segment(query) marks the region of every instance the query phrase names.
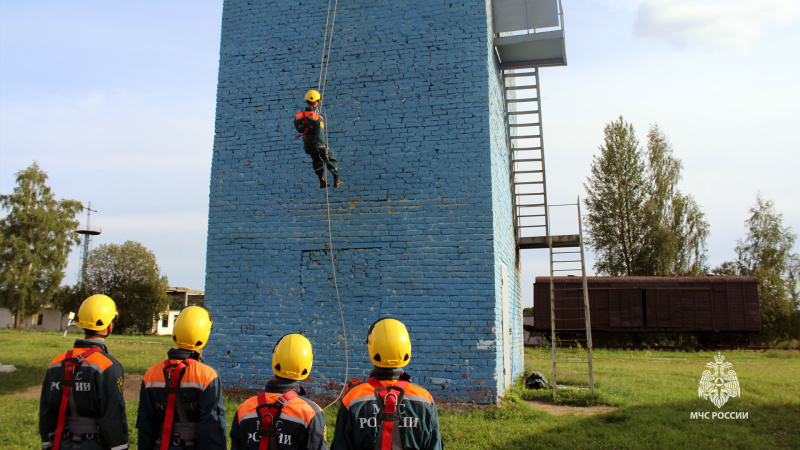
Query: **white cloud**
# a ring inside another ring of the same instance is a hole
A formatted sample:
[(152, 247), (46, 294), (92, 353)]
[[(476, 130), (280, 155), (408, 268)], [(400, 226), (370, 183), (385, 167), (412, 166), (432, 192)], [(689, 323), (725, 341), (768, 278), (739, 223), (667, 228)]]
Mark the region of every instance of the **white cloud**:
[(800, 10), (797, 0), (644, 0), (639, 6), (634, 26), (635, 36), (662, 39), (679, 49), (697, 47), (708, 50), (731, 49), (747, 51), (754, 40), (771, 27), (791, 24), (797, 17)]

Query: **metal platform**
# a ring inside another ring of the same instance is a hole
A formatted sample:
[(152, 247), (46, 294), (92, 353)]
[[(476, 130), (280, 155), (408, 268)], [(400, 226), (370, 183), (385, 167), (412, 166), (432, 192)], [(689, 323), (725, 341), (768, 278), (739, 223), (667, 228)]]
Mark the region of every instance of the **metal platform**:
[[(532, 236), (528, 237), (519, 237), (519, 249), (532, 249), (536, 248), (540, 249), (551, 248), (545, 236)], [(553, 248), (576, 247), (580, 246), (580, 235), (557, 235), (555, 236), (551, 236), (553, 243)]]
[(567, 64), (564, 37), (563, 14), (559, 0), (494, 0), (493, 5), (495, 38), (494, 43), (500, 62), (501, 70), (553, 66), (562, 66)]

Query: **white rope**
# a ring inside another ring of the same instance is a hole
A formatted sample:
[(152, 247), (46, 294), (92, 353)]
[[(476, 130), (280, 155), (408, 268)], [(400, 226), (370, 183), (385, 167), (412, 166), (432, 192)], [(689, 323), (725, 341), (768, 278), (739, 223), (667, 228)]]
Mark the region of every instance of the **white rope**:
[[(347, 341), (345, 324), (336, 275), (336, 270), (333, 250), (331, 224), (330, 213), (330, 206), (328, 192), (328, 186), (325, 189), (326, 196), (329, 242), (329, 247), (331, 258), (333, 276), (335, 289), (337, 298), (337, 302), (341, 320), (343, 334), (345, 354), (345, 376), (342, 389), (336, 399), (326, 406), (323, 411), (338, 402), (343, 395), (348, 385), (349, 367), (349, 353), (347, 345)], [(324, 165), (323, 167), (323, 174), (324, 172)]]
[[(349, 352), (347, 344), (346, 328), (341, 303), (336, 274), (336, 269), (332, 239), (332, 232), (329, 197), (327, 182), (327, 160), (323, 165), (323, 178), (326, 182), (325, 192), (326, 196), (327, 216), (329, 244), (333, 277), (338, 307), (340, 314), (345, 353), (345, 375), (342, 389), (334, 401), (323, 408), (323, 411), (336, 404), (343, 395), (348, 385), (349, 373)], [(323, 41), (322, 56), (320, 66), (320, 73), (318, 81), (318, 88), (321, 97), (318, 106), (321, 110), (324, 95), (333, 36), (338, 0), (335, 0), (332, 17), (331, 14), (331, 0), (328, 0), (328, 11), (326, 19), (325, 34)], [(327, 145), (328, 139), (328, 127), (324, 131)], [(330, 36), (328, 25), (330, 21)]]
[[(321, 97), (324, 97), (324, 93), (326, 84), (328, 68), (329, 64), (330, 53), (332, 45), (332, 41), (334, 32), (336, 13), (338, 5), (338, 0), (335, 0), (332, 17), (331, 24), (330, 35), (327, 47), (327, 55), (325, 55), (325, 65), (324, 78), (322, 78), (322, 84)], [(327, 23), (326, 25), (326, 39), (327, 37)], [(322, 102), (322, 98), (321, 98), (320, 102)], [(327, 131), (326, 136), (327, 138)]]
[(328, 25), (330, 18), (331, 0), (328, 0), (327, 12), (325, 29), (325, 33), (323, 41), (323, 45), (321, 55), (320, 70), (320, 74), (318, 79), (318, 83), (317, 90), (319, 91), (321, 88), (323, 72), (323, 66), (326, 64), (324, 63), (325, 57), (327, 40), (328, 32)]

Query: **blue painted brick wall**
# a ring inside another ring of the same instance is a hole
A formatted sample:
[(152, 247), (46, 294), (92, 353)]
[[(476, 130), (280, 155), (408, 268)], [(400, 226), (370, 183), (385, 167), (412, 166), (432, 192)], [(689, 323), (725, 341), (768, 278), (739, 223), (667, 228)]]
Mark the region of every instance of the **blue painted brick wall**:
[[(514, 243), (501, 80), (494, 57), (487, 3), (440, 0), (414, 0), (386, 3), (339, 0), (324, 100), (330, 143), (337, 153), (345, 187), (328, 190), (338, 297), (334, 286), (329, 243), (326, 192), (320, 188), (300, 141), (293, 139), (292, 115), (303, 107), (302, 94), (317, 85), (326, 10), (316, 1), (226, 1), (224, 5), (214, 150), (212, 166), (207, 257), (206, 302), (215, 316), (215, 329), (204, 357), (220, 371), (224, 385), (257, 388), (273, 374), (268, 363), (277, 338), (289, 332), (303, 332), (315, 346), (315, 365), (306, 385), (314, 396), (336, 395), (346, 378), (366, 378), (370, 367), (364, 342), (368, 326), (378, 318), (392, 315), (408, 325), (414, 351), (408, 371), (439, 400), (493, 402), (506, 388), (503, 373), (503, 327), (510, 328), (511, 370), (514, 378), (523, 372), (518, 258)], [(510, 322), (503, 323), (501, 264), (509, 269)], [(344, 314), (346, 333), (342, 328), (338, 302)]]

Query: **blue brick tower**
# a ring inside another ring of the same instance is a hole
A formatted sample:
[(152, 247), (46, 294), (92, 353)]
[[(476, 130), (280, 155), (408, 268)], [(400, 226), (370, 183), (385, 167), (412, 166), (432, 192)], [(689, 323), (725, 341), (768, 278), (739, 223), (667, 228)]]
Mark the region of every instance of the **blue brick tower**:
[[(408, 325), (414, 351), (408, 371), (439, 400), (493, 403), (523, 371), (518, 251), (515, 244), (502, 80), (492, 43), (491, 10), (487, 3), (449, 0), (409, 0), (401, 3), (339, 0), (324, 99), (330, 145), (336, 150), (345, 186), (328, 190), (330, 209), (300, 140), (294, 140), (293, 115), (304, 106), (303, 93), (317, 87), (326, 14), (324, 2), (227, 0), (224, 6), (208, 232), (206, 301), (215, 318), (214, 331), (205, 356), (228, 386), (259, 388), (272, 374), (269, 363), (273, 346), (284, 333), (302, 332), (315, 347), (315, 365), (306, 385), (312, 396), (335, 396), (345, 381), (345, 339), (349, 351), (348, 378), (365, 379), (370, 368), (365, 342), (368, 326), (380, 317), (393, 316)], [(328, 230), (328, 216), (339, 291), (346, 329), (343, 334), (333, 277)]]

